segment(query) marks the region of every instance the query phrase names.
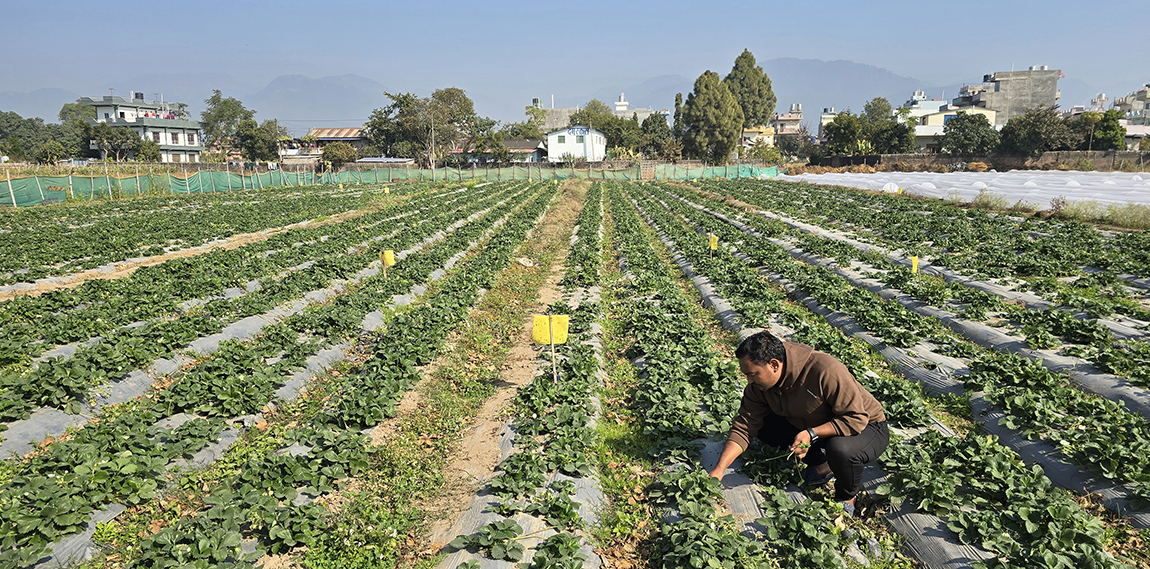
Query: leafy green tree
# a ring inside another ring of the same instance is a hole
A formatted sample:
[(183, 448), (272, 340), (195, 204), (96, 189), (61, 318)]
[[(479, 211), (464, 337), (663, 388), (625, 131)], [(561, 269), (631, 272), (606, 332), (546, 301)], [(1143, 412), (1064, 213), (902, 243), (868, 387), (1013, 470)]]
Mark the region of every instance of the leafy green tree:
[(25, 159), (25, 152), (22, 140), (14, 135), (10, 135), (7, 140), (6, 149), (7, 155), (14, 160), (19, 161)]
[[(569, 119), (569, 126), (586, 126), (597, 129), (602, 131), (609, 123), (613, 122), (616, 118), (611, 108), (597, 99), (592, 99), (582, 108), (571, 115)], [(613, 146), (609, 140), (607, 146)]]
[(862, 113), (859, 117), (866, 125), (876, 128), (893, 119), (891, 103), (886, 98), (880, 97), (876, 97), (864, 104), (864, 109)]
[(745, 156), (748, 158), (762, 160), (768, 163), (779, 163), (783, 162), (783, 156), (780, 150), (773, 146), (769, 146), (765, 141), (760, 139), (755, 141), (747, 151)]
[(221, 91), (217, 89), (210, 98), (204, 100), (206, 107), (201, 113), (200, 121), (204, 139), (205, 147), (217, 146), (228, 149), (237, 147), (235, 139), (240, 123), (246, 120), (253, 120), (255, 111), (246, 109), (240, 101), (232, 97), (223, 98)]
[(739, 142), (742, 133), (743, 117), (738, 101), (716, 73), (707, 70), (695, 80), (693, 92), (689, 94), (682, 111), (684, 152), (690, 157), (704, 159), (714, 163), (726, 163)]
[(941, 144), (942, 152), (950, 154), (989, 154), (996, 151), (999, 145), (1000, 139), (999, 133), (994, 129), (986, 115), (968, 112), (959, 111), (954, 118), (945, 122)]
[(135, 152), (135, 159), (140, 162), (159, 162), (161, 159), (161, 152), (160, 145), (152, 139), (145, 139), (138, 147)]
[(322, 154), (324, 161), (336, 166), (357, 160), (357, 153), (355, 149), (351, 144), (344, 142), (333, 142), (324, 146)]
[(870, 139), (874, 152), (881, 154), (903, 154), (915, 152), (916, 140), (913, 126), (894, 119), (877, 124), (871, 134)]
[(526, 120), (522, 122), (506, 124), (499, 132), (501, 140), (515, 140), (521, 139), (542, 140), (547, 136), (543, 131), (545, 119), (545, 110), (529, 105), (525, 107)]
[(64, 104), (58, 114), (58, 119), (61, 124), (75, 121), (94, 120), (97, 118), (96, 109), (94, 106), (84, 105), (78, 101)]
[(419, 97), (412, 93), (400, 93), (394, 94), (385, 92), (384, 95), (392, 101), (389, 105), (373, 110), (364, 126), (368, 140), (370, 145), (379, 148), (387, 156), (410, 158), (415, 158), (416, 150), (411, 142), (416, 137), (415, 133), (404, 131), (405, 126), (400, 124), (400, 119), (414, 112), (414, 107)]
[(1093, 149), (1102, 150), (1124, 150), (1126, 147), (1125, 143), (1126, 129), (1120, 122), (1123, 117), (1122, 111), (1115, 109), (1110, 109), (1105, 112), (1102, 117), (1095, 135), (1096, 139)]
[(58, 142), (53, 140), (41, 145), (34, 153), (34, 159), (41, 164), (53, 164), (59, 161), (65, 154), (65, 148)]
[(1102, 119), (1102, 113), (1087, 111), (1073, 117), (1066, 119), (1066, 123), (1074, 135), (1077, 141), (1076, 150), (1094, 150), (1095, 137), (1096, 131)]
[(731, 71), (722, 81), (735, 97), (743, 113), (743, 128), (746, 129), (767, 124), (775, 108), (777, 102), (770, 79), (760, 66), (756, 66), (756, 60), (749, 50), (745, 49), (735, 60)]
[(282, 127), (274, 120), (267, 120), (262, 123), (258, 123), (252, 118), (242, 120), (237, 127), (234, 138), (242, 157), (248, 161), (275, 161), (279, 160), (278, 147), (278, 141), (281, 136), (288, 134), (286, 129)]
[(864, 153), (871, 148), (869, 144), (865, 144), (865, 124), (859, 117), (846, 110), (837, 114), (833, 120), (824, 127), (824, 135), (827, 151), (833, 154), (857, 154)]
[(1077, 145), (1076, 136), (1067, 123), (1060, 118), (1054, 105), (1030, 108), (1021, 115), (1010, 119), (1001, 131), (1000, 150), (1005, 153), (1035, 156), (1044, 152), (1071, 149)]
[(100, 122), (93, 125), (85, 123), (85, 132), (84, 139), (90, 140), (95, 146), (101, 160), (105, 160), (112, 157), (115, 161), (119, 161), (135, 151), (142, 143), (140, 136), (126, 126), (114, 127), (104, 122)]
[(442, 160), (450, 150), (466, 139), (476, 120), (473, 103), (462, 89), (452, 87), (434, 91), (431, 97), (420, 98), (410, 93), (384, 94), (393, 101), (389, 106), (373, 110), (365, 126), (370, 144), (383, 150), (386, 155), (414, 158), (423, 166), (430, 166)]
[(650, 156), (657, 156), (663, 148), (666, 141), (673, 138), (671, 129), (663, 115), (657, 114), (652, 114), (643, 121), (640, 128), (642, 136), (641, 151)]
[(1150, 151), (1150, 137), (1143, 137), (1140, 141), (1138, 147), (1139, 151), (1146, 152)]

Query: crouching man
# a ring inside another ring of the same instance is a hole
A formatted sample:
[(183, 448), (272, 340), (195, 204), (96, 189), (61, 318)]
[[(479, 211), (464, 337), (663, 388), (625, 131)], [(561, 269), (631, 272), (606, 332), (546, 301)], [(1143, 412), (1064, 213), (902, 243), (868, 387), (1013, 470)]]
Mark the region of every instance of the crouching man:
[(878, 458), (886, 449), (889, 442), (889, 432), (882, 406), (854, 377), (842, 362), (809, 346), (783, 341), (764, 330), (745, 339), (736, 351), (741, 371), (748, 380), (739, 411), (718, 462), (709, 475), (721, 480), (726, 470), (756, 436), (766, 444), (791, 451), (807, 465), (803, 480), (810, 485), (824, 484), (835, 478), (835, 496), (849, 516), (854, 514), (856, 497), (862, 478), (864, 465)]

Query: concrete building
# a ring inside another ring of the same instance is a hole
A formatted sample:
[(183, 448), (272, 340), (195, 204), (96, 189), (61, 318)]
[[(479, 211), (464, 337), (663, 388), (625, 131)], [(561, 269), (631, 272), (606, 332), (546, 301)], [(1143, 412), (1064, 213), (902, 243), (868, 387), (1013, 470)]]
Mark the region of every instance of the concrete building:
[(767, 126), (759, 126), (743, 130), (740, 142), (742, 146), (747, 147), (762, 145), (769, 147), (775, 146), (775, 131), (773, 127)]
[(802, 104), (798, 103), (793, 103), (787, 113), (774, 113), (770, 119), (768, 124), (773, 129), (776, 136), (798, 135), (803, 118)]
[(995, 72), (984, 76), (984, 84), (964, 87), (951, 103), (955, 107), (980, 107), (997, 111), (995, 124), (1003, 125), (1012, 118), (1022, 115), (1027, 110), (1038, 107), (1055, 105), (1061, 96), (1056, 83), (1064, 74), (1058, 69), (1051, 70), (1043, 66), (1032, 66), (1026, 71)]
[(1143, 88), (1136, 92), (1128, 94), (1127, 96), (1119, 98), (1114, 101), (1113, 107), (1123, 112), (1127, 125), (1134, 126), (1145, 126), (1150, 125), (1150, 94), (1150, 84), (1146, 84)]
[(824, 108), (820, 116), (820, 121), (818, 129), (818, 138), (820, 142), (825, 140), (824, 131), (825, 126), (834, 120), (838, 113), (834, 107), (830, 107), (828, 108)]
[(583, 126), (573, 126), (549, 132), (547, 136), (547, 161), (552, 162), (559, 162), (571, 160), (581, 160), (589, 162), (595, 162), (602, 161), (606, 154), (606, 139), (603, 133), (595, 129)]
[(363, 128), (311, 128), (306, 135), (316, 137), (318, 147), (321, 149), (328, 144), (335, 142), (345, 142), (352, 145), (358, 151), (365, 149), (369, 144), (368, 139)]
[(945, 100), (941, 99), (927, 99), (926, 95), (924, 91), (919, 90), (912, 93), (912, 98), (904, 103), (900, 108), (908, 110), (911, 116), (917, 120), (923, 116), (936, 113), (948, 106)]
[[(78, 99), (81, 105), (95, 107), (96, 119), (88, 119), (89, 124), (105, 123), (113, 127), (127, 127), (143, 139), (155, 141), (160, 147), (160, 162), (200, 162), (200, 154), (204, 151), (200, 122), (178, 117), (182, 104), (162, 101), (146, 101), (142, 92), (130, 92), (128, 99), (110, 95), (98, 99), (85, 97)], [(93, 143), (89, 148), (97, 149)]]

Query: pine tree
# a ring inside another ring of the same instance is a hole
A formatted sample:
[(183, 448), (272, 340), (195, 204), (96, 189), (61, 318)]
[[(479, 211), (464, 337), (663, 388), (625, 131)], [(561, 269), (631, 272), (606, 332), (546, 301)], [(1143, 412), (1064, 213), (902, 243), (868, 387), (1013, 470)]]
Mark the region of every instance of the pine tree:
[(693, 93), (689, 94), (682, 111), (683, 143), (684, 151), (689, 157), (708, 160), (713, 163), (725, 163), (740, 140), (744, 119), (737, 100), (728, 88), (720, 79), (717, 73), (707, 70), (695, 81)]
[(682, 111), (682, 105), (683, 101), (681, 93), (677, 93), (675, 98), (672, 133), (675, 140), (681, 140), (683, 134)]
[(767, 124), (775, 108), (777, 99), (772, 89), (771, 81), (762, 68), (756, 65), (756, 60), (749, 50), (745, 49), (735, 60), (732, 71), (722, 80), (736, 98), (744, 116), (742, 128), (746, 129)]

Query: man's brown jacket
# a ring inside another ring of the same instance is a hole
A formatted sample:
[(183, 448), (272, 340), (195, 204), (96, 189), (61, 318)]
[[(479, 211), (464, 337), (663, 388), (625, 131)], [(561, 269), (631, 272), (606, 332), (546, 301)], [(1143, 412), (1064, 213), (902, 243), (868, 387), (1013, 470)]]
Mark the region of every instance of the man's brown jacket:
[(728, 438), (745, 450), (751, 439), (757, 436), (766, 415), (771, 413), (785, 418), (798, 429), (812, 428), (830, 422), (838, 436), (858, 435), (869, 423), (886, 421), (882, 405), (856, 380), (843, 363), (832, 356), (815, 350), (807, 345), (784, 342), (786, 360), (782, 376), (777, 384), (768, 390), (750, 383), (745, 389), (740, 408)]

